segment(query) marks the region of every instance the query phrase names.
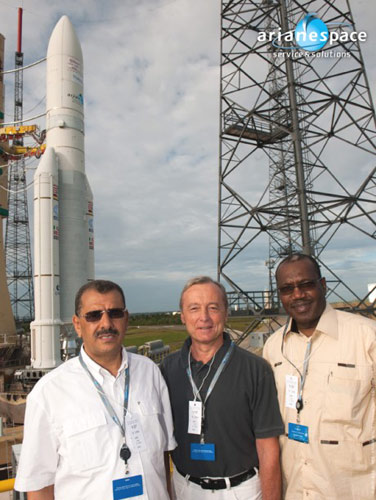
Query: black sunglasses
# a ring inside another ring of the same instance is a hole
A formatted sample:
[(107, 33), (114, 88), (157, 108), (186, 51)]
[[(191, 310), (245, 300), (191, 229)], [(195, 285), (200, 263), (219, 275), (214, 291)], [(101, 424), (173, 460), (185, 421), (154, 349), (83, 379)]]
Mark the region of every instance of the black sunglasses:
[(317, 282), (318, 282), (323, 278), (321, 278), (314, 280), (310, 280), (299, 283), (295, 285), (288, 285), (278, 288), (280, 295), (285, 295), (283, 296), (291, 295), (294, 291), (295, 288), (297, 288), (302, 292), (311, 291), (315, 289)]
[(112, 308), (110, 309), (100, 310), (96, 310), (90, 311), (85, 314), (78, 316), (82, 318), (83, 318), (88, 322), (96, 322), (100, 321), (104, 313), (108, 313), (107, 314), (110, 319), (119, 319), (124, 318), (126, 309), (124, 308)]

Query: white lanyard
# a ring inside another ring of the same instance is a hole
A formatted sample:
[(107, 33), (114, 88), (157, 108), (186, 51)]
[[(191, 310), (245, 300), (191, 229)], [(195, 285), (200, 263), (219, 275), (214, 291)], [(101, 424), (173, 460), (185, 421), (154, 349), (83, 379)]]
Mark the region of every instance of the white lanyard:
[[(187, 371), (188, 375), (190, 378), (190, 380), (194, 394), (194, 401), (196, 401), (198, 396), (201, 402), (202, 401), (200, 392), (206, 380), (210, 373), (213, 363), (215, 359), (216, 353), (214, 355), (210, 363), (209, 368), (201, 383), (199, 388), (197, 390), (197, 386), (193, 380), (191, 366), (191, 348), (190, 348), (188, 356), (188, 364), (189, 370)], [(206, 402), (206, 397), (205, 400)]]
[(307, 345), (303, 364), (303, 371), (301, 374), (298, 369), (298, 371), (300, 375), (300, 389), (298, 398), (296, 403), (296, 407), (298, 414), (303, 408), (303, 404), (302, 395), (307, 373), (309, 361), (311, 350), (311, 340), (310, 340)]
[(206, 379), (208, 376), (211, 370), (215, 356), (214, 355), (210, 364), (208, 372), (204, 378), (201, 384), (199, 390), (197, 387), (193, 379), (192, 374), (190, 358), (192, 353), (189, 350), (188, 357), (188, 361), (187, 374), (191, 384), (195, 402), (197, 398), (201, 401), (202, 405), (201, 416), (201, 442), (204, 443), (204, 433), (205, 411), (205, 406), (207, 401), (215, 386), (217, 381), (223, 370), (234, 347), (234, 342), (232, 341), (225, 355), (217, 369), (210, 384), (207, 392), (203, 402), (200, 392)]
[(187, 372), (192, 388), (195, 399), (197, 397), (205, 404), (213, 389), (217, 381), (225, 366), (232, 351), (234, 346), (234, 342), (232, 340), (230, 346), (220, 364), (216, 371), (216, 372), (210, 384), (204, 400), (203, 402), (202, 400), (200, 392), (204, 382), (209, 374), (214, 360), (215, 354), (209, 366), (209, 370), (202, 383), (200, 386), (200, 389), (198, 389), (193, 379), (192, 375), (190, 359), (190, 350), (188, 356), (188, 365)]
[(92, 381), (102, 401), (112, 420), (118, 425), (121, 430), (123, 436), (125, 439), (125, 418), (127, 411), (128, 407), (129, 395), (129, 371), (128, 366), (125, 370), (125, 380), (124, 393), (123, 416), (123, 425), (122, 425), (106, 395), (101, 385), (94, 377), (91, 373), (82, 357), (81, 352), (79, 355), (79, 360), (82, 366)]
[(298, 423), (300, 419), (299, 416), (300, 411), (303, 409), (303, 399), (302, 397), (303, 393), (303, 389), (305, 384), (307, 372), (308, 370), (309, 360), (311, 356), (311, 349), (312, 343), (311, 339), (308, 341), (306, 349), (303, 364), (303, 371), (301, 372), (294, 363), (290, 360), (285, 355), (283, 351), (284, 343), (285, 338), (290, 321), (290, 318), (288, 317), (282, 336), (281, 352), (283, 357), (296, 369), (300, 376), (300, 389), (298, 397), (296, 402), (297, 418)]
[(100, 383), (95, 378), (90, 371), (82, 357), (81, 352), (79, 355), (79, 361), (93, 383), (105, 407), (114, 423), (118, 425), (124, 438), (124, 442), (120, 450), (120, 456), (125, 464), (125, 474), (128, 474), (129, 470), (128, 465), (128, 461), (131, 456), (131, 452), (126, 442), (126, 429), (125, 425), (129, 399), (129, 391), (130, 379), (128, 366), (125, 370), (124, 401), (123, 406), (123, 425), (120, 421), (113, 407), (107, 397)]

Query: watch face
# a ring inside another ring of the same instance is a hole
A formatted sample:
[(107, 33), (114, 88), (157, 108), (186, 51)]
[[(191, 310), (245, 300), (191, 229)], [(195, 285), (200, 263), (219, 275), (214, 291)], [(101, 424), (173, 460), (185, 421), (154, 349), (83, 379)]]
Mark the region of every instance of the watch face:
[(120, 451), (120, 455), (121, 459), (127, 462), (131, 455), (131, 451), (130, 450), (126, 444), (123, 444)]

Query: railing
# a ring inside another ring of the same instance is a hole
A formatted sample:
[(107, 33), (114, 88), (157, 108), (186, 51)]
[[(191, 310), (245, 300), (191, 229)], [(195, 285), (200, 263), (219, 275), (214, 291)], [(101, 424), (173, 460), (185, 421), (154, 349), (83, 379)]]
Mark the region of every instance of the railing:
[(143, 345), (138, 348), (138, 353), (146, 356), (153, 360), (155, 363), (159, 364), (163, 359), (165, 357), (170, 353), (170, 345), (164, 345), (163, 340), (155, 340), (153, 341), (148, 341)]

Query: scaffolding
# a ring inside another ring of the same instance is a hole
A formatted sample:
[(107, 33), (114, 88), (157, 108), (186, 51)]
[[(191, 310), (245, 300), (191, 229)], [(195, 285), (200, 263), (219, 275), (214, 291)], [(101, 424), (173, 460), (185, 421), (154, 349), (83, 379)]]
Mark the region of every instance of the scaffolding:
[[(328, 299), (344, 309), (375, 315), (375, 306), (347, 280), (341, 278), (348, 271), (342, 268), (339, 252), (351, 237), (359, 255), (353, 255), (354, 273), (357, 262), (368, 247), (367, 260), (371, 259), (376, 233), (375, 215), (376, 209), (376, 135), (375, 114), (359, 41), (343, 36), (315, 53), (296, 47), (286, 34), (292, 33), (300, 20), (310, 13), (314, 13), (339, 35), (356, 29), (348, 0), (337, 0), (291, 1), (256, 0), (228, 1), (222, 0), (221, 61), (221, 81), (218, 252), (218, 276), (228, 287), (230, 304), (262, 318), (278, 312), (280, 307), (274, 276), (276, 266), (281, 258), (296, 251), (315, 256), (323, 270), (329, 289)], [(252, 283), (256, 280), (263, 283), (263, 290), (252, 290)]]
[[(6, 273), (8, 286), (14, 317), (17, 323), (24, 322), (30, 322), (34, 317), (34, 300), (30, 237), (26, 182), (25, 158), (21, 156), (18, 160), (9, 161), (8, 180), (8, 208), (9, 212), (7, 220), (5, 240)], [(23, 122), (23, 53), (21, 48), (22, 18), (22, 9), (18, 10), (18, 44), (15, 56), (15, 69), (14, 116), (15, 125)], [(23, 146), (23, 135), (13, 140), (13, 146)]]

